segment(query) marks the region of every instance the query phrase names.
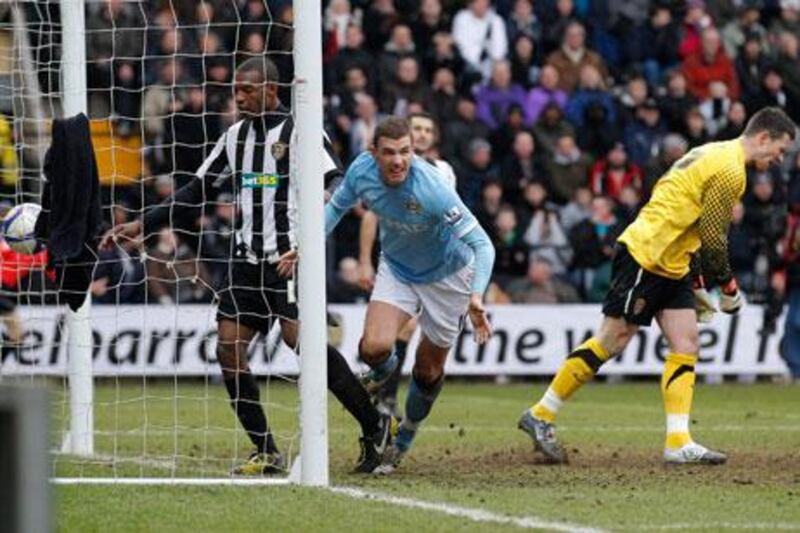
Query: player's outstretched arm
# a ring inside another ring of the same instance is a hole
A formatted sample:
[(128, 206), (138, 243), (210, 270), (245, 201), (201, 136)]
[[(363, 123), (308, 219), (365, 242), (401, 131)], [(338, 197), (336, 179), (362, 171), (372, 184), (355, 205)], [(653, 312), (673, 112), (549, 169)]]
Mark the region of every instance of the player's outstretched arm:
[(709, 185), (703, 196), (703, 206), (701, 215), (698, 221), (698, 231), (701, 242), (700, 254), (703, 274), (707, 281), (714, 281), (721, 288), (720, 310), (727, 313), (737, 313), (744, 303), (729, 263), (728, 248), (728, 231), (732, 218), (733, 209), (739, 199), (739, 186), (734, 173), (723, 173), (710, 180)]
[(484, 344), (492, 334), (492, 328), (483, 305), (483, 296), (490, 280), (495, 257), (495, 251), (490, 239), (483, 229), (477, 223), (474, 228), (462, 236), (461, 240), (472, 248), (474, 255), (474, 275), (471, 288), (472, 292), (468, 312), (473, 326), (475, 339), (478, 344)]

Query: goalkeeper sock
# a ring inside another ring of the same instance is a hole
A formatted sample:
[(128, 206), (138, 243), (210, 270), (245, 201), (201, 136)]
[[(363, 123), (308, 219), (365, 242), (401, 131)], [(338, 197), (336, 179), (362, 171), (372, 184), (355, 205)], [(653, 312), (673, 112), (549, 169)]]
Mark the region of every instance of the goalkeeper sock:
[(328, 345), (327, 349), (328, 375), (328, 388), (345, 408), (360, 424), (364, 435), (371, 436), (380, 430), (380, 415), (373, 405), (367, 392), (353, 373), (342, 354), (333, 346)]
[(585, 383), (592, 379), (603, 363), (611, 357), (596, 337), (591, 337), (569, 354), (553, 379), (549, 387), (539, 402), (531, 407), (531, 413), (537, 418), (553, 423), (563, 402), (568, 399)]
[(387, 381), (384, 386), (381, 394), (383, 398), (389, 398), (396, 399), (402, 369), (406, 356), (408, 343), (405, 341), (397, 340), (395, 344), (393, 354), (395, 357), (397, 362), (394, 370), (391, 376)]
[(230, 398), (232, 407), (247, 434), (260, 453), (274, 453), (278, 450), (268, 426), (267, 420), (260, 402), (260, 392), (254, 376), (248, 372), (238, 372), (230, 377), (225, 377), (224, 382)]
[(424, 385), (419, 382), (416, 377), (412, 374), (405, 406), (405, 417), (400, 426), (400, 431), (395, 442), (398, 448), (406, 452), (410, 447), (417, 430), (422, 421), (429, 415), (433, 404), (438, 396), (443, 386), (444, 378), (443, 374), (433, 385)]
[(691, 409), (695, 379), (695, 366), (697, 359), (696, 355), (688, 354), (669, 353), (666, 358), (661, 383), (661, 387), (664, 403), (667, 430), (665, 448), (679, 448), (691, 442), (691, 437), (689, 431), (689, 417)]

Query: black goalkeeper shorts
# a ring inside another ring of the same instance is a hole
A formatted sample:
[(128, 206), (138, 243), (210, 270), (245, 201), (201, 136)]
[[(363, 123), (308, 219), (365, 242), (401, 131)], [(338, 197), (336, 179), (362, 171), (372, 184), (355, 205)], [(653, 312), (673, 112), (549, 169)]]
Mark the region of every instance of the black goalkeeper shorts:
[(228, 273), (218, 294), (219, 301), (217, 315), (217, 320), (225, 319), (232, 320), (266, 334), (275, 320), (280, 318), (297, 319), (298, 313), (296, 302), (295, 282), (280, 277), (272, 264), (262, 261), (255, 265), (242, 260), (232, 260)]
[(16, 307), (16, 301), (13, 299), (6, 296), (0, 295), (0, 315), (4, 315), (8, 314), (13, 313)]
[(660, 311), (666, 309), (695, 309), (695, 301), (690, 274), (679, 280), (664, 277), (644, 270), (629, 253), (626, 246), (620, 243), (616, 245), (612, 268), (610, 288), (603, 302), (603, 314), (610, 317), (623, 318), (630, 323), (642, 326), (649, 326), (654, 316)]

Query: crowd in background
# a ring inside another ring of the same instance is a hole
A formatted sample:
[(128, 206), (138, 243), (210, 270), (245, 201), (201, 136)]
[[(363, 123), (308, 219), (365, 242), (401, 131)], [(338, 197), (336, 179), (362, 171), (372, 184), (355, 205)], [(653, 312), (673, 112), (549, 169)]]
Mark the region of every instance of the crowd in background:
[[(489, 302), (599, 302), (608, 288), (613, 241), (636, 214), (661, 175), (689, 149), (709, 141), (736, 138), (749, 116), (763, 106), (779, 106), (800, 122), (800, 0), (673, 0), (465, 0), (329, 0), (323, 8), (325, 126), (344, 165), (369, 146), (381, 117), (423, 111), (435, 116), (440, 132), (438, 154), (455, 168), (458, 192), (496, 244), (497, 256)], [(266, 52), (283, 74), (282, 99), (289, 104), (293, 13), (291, 2), (254, 0), (173, 1), (143, 4), (111, 0), (91, 6), (87, 17), (90, 106), (93, 116), (113, 116), (117, 136), (141, 135), (145, 146), (145, 186), (114, 190), (113, 222), (120, 222), (169, 195), (189, 180), (221, 132), (236, 119), (231, 80), (237, 63)], [(210, 206), (199, 220), (181, 220), (149, 239), (145, 263), (117, 249), (104, 259), (92, 289), (97, 302), (209, 301), (225, 271), (234, 213), (228, 191), (209, 192)], [(774, 316), (789, 290), (800, 287), (800, 273), (793, 250), (800, 209), (800, 157), (791, 155), (782, 166), (748, 174), (747, 194), (736, 210), (730, 237), (731, 262), (751, 301), (763, 302)], [(329, 288), (332, 302), (364, 301), (369, 295), (359, 287), (358, 235), (361, 210), (354, 209), (330, 242)]]

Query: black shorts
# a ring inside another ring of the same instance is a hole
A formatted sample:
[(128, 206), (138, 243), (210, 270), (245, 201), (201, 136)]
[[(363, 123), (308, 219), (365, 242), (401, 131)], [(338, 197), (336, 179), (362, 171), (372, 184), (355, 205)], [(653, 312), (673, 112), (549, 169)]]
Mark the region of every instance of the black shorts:
[(0, 295), (0, 315), (4, 315), (8, 314), (13, 313), (16, 307), (16, 301), (6, 296)]
[(690, 274), (678, 280), (665, 277), (643, 270), (624, 245), (618, 244), (615, 249), (615, 255), (613, 259), (610, 288), (603, 302), (603, 314), (610, 317), (623, 318), (630, 323), (643, 326), (650, 325), (655, 314), (664, 309), (695, 309), (695, 301)]
[(297, 319), (298, 314), (294, 282), (280, 277), (272, 264), (262, 261), (255, 265), (242, 260), (234, 260), (218, 294), (219, 299), (217, 320), (225, 319), (232, 320), (266, 334), (276, 319), (280, 318)]

